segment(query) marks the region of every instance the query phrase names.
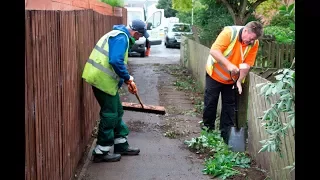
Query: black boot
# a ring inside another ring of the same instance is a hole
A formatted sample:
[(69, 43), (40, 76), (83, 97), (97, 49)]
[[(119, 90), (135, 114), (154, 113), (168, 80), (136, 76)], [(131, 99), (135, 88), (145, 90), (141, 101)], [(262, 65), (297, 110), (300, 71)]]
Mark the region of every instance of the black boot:
[(115, 153), (123, 155), (138, 155), (140, 151), (140, 149), (138, 148), (128, 147), (126, 150), (118, 148), (115, 148), (114, 151)]
[(112, 154), (108, 152), (104, 154), (93, 154), (93, 162), (97, 163), (100, 162), (113, 162), (120, 161), (121, 157), (121, 155), (119, 154)]

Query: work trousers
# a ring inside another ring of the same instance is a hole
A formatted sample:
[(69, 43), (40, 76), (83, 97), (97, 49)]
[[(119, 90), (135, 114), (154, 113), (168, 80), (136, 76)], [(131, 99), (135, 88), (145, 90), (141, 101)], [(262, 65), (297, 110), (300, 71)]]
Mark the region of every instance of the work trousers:
[(221, 135), (225, 142), (228, 142), (229, 131), (232, 126), (234, 125), (235, 109), (235, 96), (234, 89), (232, 89), (233, 85), (225, 84), (223, 84), (213, 79), (207, 74), (206, 75), (206, 82), (204, 100), (204, 107), (203, 118), (204, 126), (208, 127), (209, 129), (214, 130), (215, 128), (215, 123), (217, 111), (217, 107), (220, 93), (221, 93), (222, 101), (222, 105), (220, 121), (220, 127)]
[(93, 92), (101, 108), (100, 111), (100, 121), (98, 129), (97, 144), (103, 146), (110, 146), (114, 145), (114, 151), (123, 151), (127, 149), (129, 145), (127, 141), (127, 137), (129, 133), (129, 130), (126, 124), (123, 122), (122, 117), (124, 112), (118, 91), (114, 97), (100, 90), (93, 86), (92, 85)]

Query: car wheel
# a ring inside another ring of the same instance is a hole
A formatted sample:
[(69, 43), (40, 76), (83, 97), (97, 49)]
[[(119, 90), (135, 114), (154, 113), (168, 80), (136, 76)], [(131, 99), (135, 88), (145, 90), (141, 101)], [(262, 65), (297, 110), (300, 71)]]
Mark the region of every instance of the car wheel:
[(171, 47), (167, 44), (165, 45), (167, 49), (168, 48)]

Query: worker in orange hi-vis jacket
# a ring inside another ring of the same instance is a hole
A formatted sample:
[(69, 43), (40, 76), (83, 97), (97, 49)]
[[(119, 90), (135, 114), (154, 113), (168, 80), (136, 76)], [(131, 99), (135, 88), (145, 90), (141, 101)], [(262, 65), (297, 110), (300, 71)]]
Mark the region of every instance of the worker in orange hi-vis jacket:
[(242, 91), (242, 84), (250, 69), (250, 67), (254, 65), (256, 56), (258, 51), (259, 43), (258, 39), (263, 33), (263, 28), (262, 24), (256, 21), (252, 21), (243, 26), (226, 26), (218, 36), (211, 48), (207, 61), (206, 68), (204, 104), (203, 119), (204, 126), (211, 130), (215, 130), (215, 122), (219, 97), (220, 93), (222, 98), (222, 105), (220, 121), (220, 125), (221, 135), (226, 143), (228, 142), (228, 133), (231, 127), (234, 126), (235, 104), (234, 82), (230, 76), (238, 75), (239, 79), (235, 82), (240, 95)]

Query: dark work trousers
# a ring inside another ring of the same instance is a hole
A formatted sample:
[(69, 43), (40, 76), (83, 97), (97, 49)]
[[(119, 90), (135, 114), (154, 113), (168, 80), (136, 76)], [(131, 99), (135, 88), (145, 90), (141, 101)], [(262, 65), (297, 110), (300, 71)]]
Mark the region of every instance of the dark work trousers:
[(228, 142), (229, 131), (232, 126), (234, 125), (233, 121), (235, 113), (234, 111), (235, 105), (235, 98), (234, 89), (232, 89), (232, 83), (231, 85), (227, 84), (223, 84), (213, 79), (207, 74), (206, 75), (206, 83), (204, 99), (204, 107), (203, 118), (204, 126), (208, 127), (209, 129), (214, 130), (215, 128), (215, 121), (217, 112), (217, 108), (220, 92), (221, 92), (222, 101), (222, 105), (220, 121), (220, 127), (221, 135), (225, 142)]
[(93, 92), (101, 108), (100, 111), (100, 121), (98, 129), (97, 144), (103, 146), (110, 146), (114, 145), (114, 151), (118, 151), (120, 152), (126, 150), (129, 146), (127, 139), (129, 132), (127, 125), (123, 122), (122, 117), (124, 112), (123, 109), (122, 104), (120, 101), (119, 92), (114, 97), (100, 90), (93, 86), (92, 85)]

